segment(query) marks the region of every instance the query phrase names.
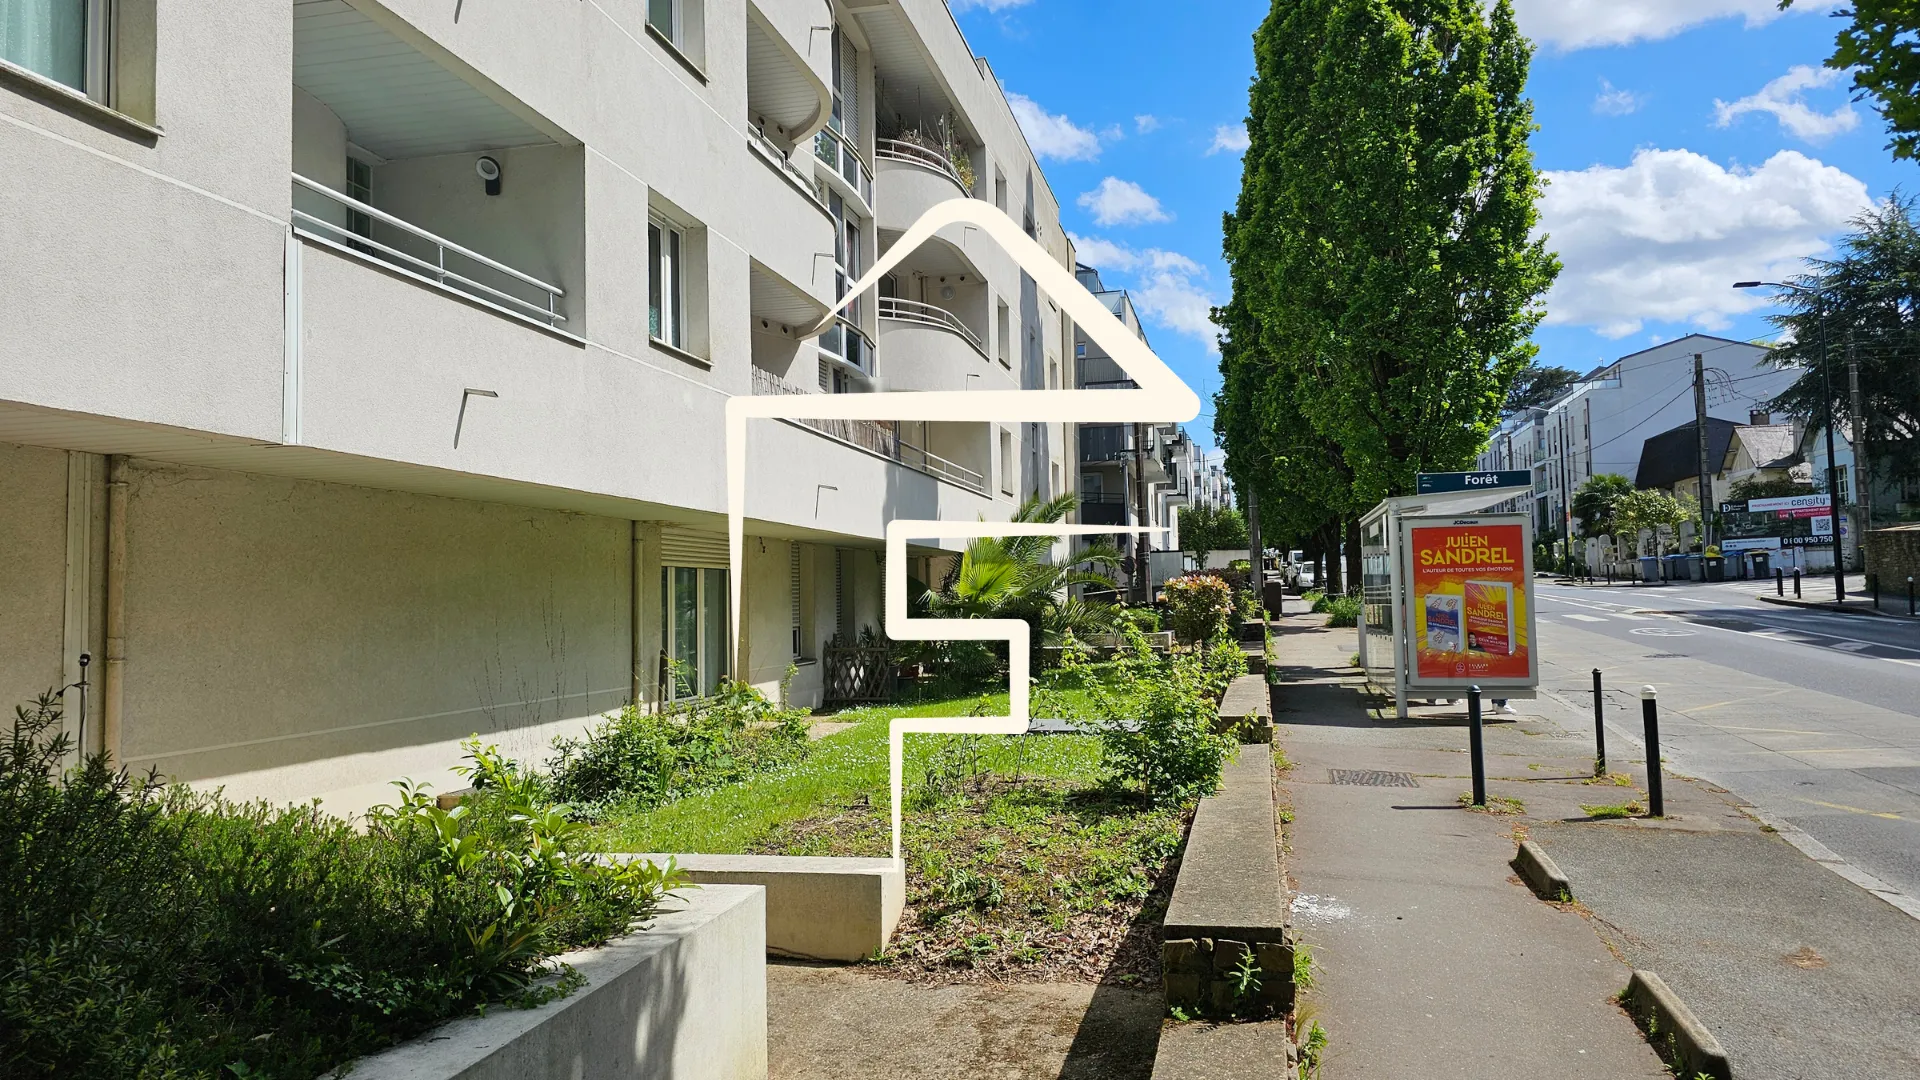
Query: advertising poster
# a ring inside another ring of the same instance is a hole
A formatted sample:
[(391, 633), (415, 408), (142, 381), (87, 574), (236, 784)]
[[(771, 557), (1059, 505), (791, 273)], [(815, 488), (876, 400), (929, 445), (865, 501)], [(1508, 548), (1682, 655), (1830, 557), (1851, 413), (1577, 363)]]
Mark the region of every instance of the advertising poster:
[(1528, 522), (1523, 518), (1503, 516), (1444, 520), (1409, 519), (1405, 522), (1408, 593), (1411, 611), (1412, 659), (1409, 684), (1432, 686), (1532, 687), (1536, 682), (1531, 627), (1531, 575)]

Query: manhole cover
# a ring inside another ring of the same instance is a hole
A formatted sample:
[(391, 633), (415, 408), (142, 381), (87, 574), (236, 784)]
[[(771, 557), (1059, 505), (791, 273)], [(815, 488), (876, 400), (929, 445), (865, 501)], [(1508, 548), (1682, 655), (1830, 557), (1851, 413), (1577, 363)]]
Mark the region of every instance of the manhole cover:
[(1695, 636), (1697, 631), (1672, 627), (1637, 627), (1630, 630), (1629, 633), (1640, 636), (1657, 637), (1672, 637)]
[(1418, 788), (1420, 784), (1411, 773), (1376, 770), (1358, 770), (1330, 769), (1330, 782), (1335, 785)]

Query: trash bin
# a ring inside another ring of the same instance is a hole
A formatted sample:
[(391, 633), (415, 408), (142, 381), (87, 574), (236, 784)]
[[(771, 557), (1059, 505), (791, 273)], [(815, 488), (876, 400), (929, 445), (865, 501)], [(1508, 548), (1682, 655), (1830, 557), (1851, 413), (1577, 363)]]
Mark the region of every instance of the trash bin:
[(1725, 565), (1725, 557), (1718, 555), (1704, 556), (1704, 580), (1708, 582), (1721, 582), (1726, 580)]
[(1770, 553), (1764, 550), (1757, 550), (1746, 553), (1750, 561), (1752, 575), (1756, 578), (1767, 578), (1771, 576)]
[(1657, 582), (1661, 580), (1660, 562), (1658, 558), (1653, 556), (1639, 557), (1639, 569), (1641, 580), (1645, 582)]
[(1663, 556), (1663, 567), (1666, 579), (1670, 581), (1685, 581), (1690, 579), (1687, 564), (1689, 556), (1682, 554)]
[(1688, 579), (1694, 581), (1705, 581), (1704, 562), (1704, 556), (1696, 554), (1690, 554), (1685, 557)]

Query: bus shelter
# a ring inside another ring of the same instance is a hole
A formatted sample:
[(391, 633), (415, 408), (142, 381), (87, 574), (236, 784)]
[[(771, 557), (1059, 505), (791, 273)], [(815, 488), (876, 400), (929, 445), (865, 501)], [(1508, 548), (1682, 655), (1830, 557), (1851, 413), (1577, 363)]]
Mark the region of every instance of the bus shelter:
[(1534, 606), (1532, 514), (1487, 512), (1533, 490), (1530, 471), (1420, 474), (1416, 495), (1386, 499), (1361, 520), (1362, 611), (1359, 623), (1359, 659), (1371, 685), (1393, 691), (1397, 717), (1407, 718), (1410, 698), (1456, 698), (1477, 685), (1491, 698), (1533, 698), (1538, 684)]

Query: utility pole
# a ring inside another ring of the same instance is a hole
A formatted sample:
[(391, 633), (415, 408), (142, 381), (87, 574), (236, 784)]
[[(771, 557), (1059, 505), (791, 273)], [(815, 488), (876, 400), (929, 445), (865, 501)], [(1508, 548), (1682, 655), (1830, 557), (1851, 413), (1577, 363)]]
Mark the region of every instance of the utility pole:
[(1833, 571), (1837, 605), (1845, 600), (1845, 569), (1839, 525), (1842, 508), (1838, 479), (1841, 475), (1835, 447), (1836, 425), (1827, 328), (1827, 307), (1824, 295), (1816, 292), (1814, 296), (1820, 305), (1820, 362), (1825, 413), (1825, 437), (1827, 456), (1826, 485), (1829, 498), (1830, 522), (1832, 527)]
[(1712, 541), (1713, 504), (1709, 458), (1707, 403), (1702, 352), (1693, 354), (1694, 369), (1694, 397), (1698, 443), (1698, 463), (1699, 503), (1702, 517), (1701, 536), (1703, 554)]
[(1255, 602), (1265, 618), (1264, 569), (1264, 560), (1256, 491), (1250, 485), (1247, 491), (1246, 506), (1247, 525)]
[[(1145, 449), (1149, 428), (1143, 423), (1135, 423), (1134, 428), (1134, 452), (1133, 456), (1135, 496), (1136, 525), (1149, 526), (1147, 487), (1144, 473)], [(1135, 603), (1144, 605), (1151, 602), (1151, 586), (1148, 565), (1150, 549), (1149, 534), (1141, 531), (1135, 538), (1135, 570), (1131, 584)]]
[(1868, 418), (1863, 408), (1859, 377), (1859, 362), (1851, 331), (1849, 331), (1848, 354), (1855, 478), (1853, 490), (1853, 508), (1851, 517), (1856, 548), (1863, 551), (1871, 524), (1871, 471), (1868, 464)]

